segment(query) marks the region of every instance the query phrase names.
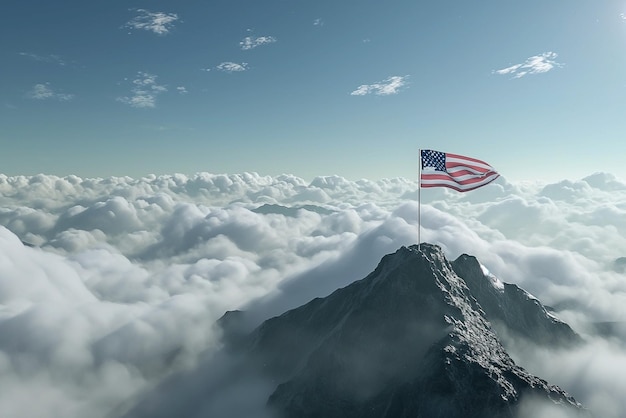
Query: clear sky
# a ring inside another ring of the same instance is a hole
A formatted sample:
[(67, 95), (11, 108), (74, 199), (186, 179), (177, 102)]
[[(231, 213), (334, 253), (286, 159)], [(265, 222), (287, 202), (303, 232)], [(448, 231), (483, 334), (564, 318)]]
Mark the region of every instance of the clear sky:
[(207, 172), (226, 173), (294, 174), (306, 178), (335, 174), (351, 178), (416, 177), (418, 148), (430, 148), (482, 158), (511, 180), (580, 178), (601, 170), (626, 179), (626, 0), (541, 0), (421, 1), (327, 0), (97, 1), (3, 0), (0, 9), (0, 172), (9, 175), (44, 173), (88, 177)]

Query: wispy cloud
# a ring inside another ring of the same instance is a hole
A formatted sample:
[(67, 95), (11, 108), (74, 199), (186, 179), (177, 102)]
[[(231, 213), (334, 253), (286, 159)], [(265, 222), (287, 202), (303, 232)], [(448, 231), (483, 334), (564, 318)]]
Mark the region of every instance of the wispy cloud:
[(553, 52), (545, 52), (545, 53), (527, 58), (525, 62), (498, 70), (494, 70), (493, 73), (501, 75), (511, 75), (515, 78), (520, 78), (530, 74), (536, 74), (545, 73), (557, 67), (561, 67), (564, 65), (557, 62), (555, 60), (558, 55)]
[(178, 15), (174, 13), (154, 12), (144, 9), (135, 9), (138, 15), (126, 23), (124, 27), (137, 30), (147, 30), (159, 35), (167, 35), (174, 26), (174, 23), (178, 21), (179, 19)]
[(157, 84), (157, 77), (156, 75), (143, 72), (137, 72), (137, 78), (131, 81), (134, 86), (131, 91), (132, 95), (123, 97), (118, 97), (117, 101), (124, 103), (136, 108), (152, 108), (156, 107), (156, 100), (158, 95), (168, 90), (166, 86)]
[(61, 58), (60, 56), (52, 54), (46, 55), (41, 55), (32, 53), (24, 52), (20, 52), (19, 55), (30, 59), (36, 61), (40, 62), (44, 62), (58, 65), (63, 66), (67, 65), (66, 61)]
[(268, 36), (254, 37), (249, 36), (240, 41), (240, 45), (242, 50), (248, 50), (264, 45), (274, 43), (278, 40), (272, 36)]
[(47, 99), (62, 101), (68, 101), (73, 99), (75, 95), (71, 94), (61, 93), (54, 90), (47, 81), (46, 83), (35, 84), (31, 90), (27, 93), (27, 97), (37, 100), (49, 100)]
[(620, 17), (624, 20), (626, 20), (626, 13), (622, 13), (621, 15), (620, 13)]
[(313, 23), (314, 26), (324, 26), (324, 21), (322, 19), (318, 18), (314, 20)]
[(356, 96), (362, 96), (370, 94), (381, 95), (390, 95), (397, 94), (403, 87), (407, 85), (407, 80), (409, 76), (392, 76), (380, 82), (372, 84), (359, 86), (356, 90), (353, 91), (349, 94)]
[(182, 86), (178, 86), (177, 88), (176, 86), (176, 90), (181, 94), (186, 94), (188, 93), (188, 89), (187, 91), (186, 87)]
[(248, 70), (248, 63), (244, 62), (240, 64), (239, 63), (231, 62), (223, 62), (216, 66), (217, 70), (229, 73), (238, 72), (242, 72)]

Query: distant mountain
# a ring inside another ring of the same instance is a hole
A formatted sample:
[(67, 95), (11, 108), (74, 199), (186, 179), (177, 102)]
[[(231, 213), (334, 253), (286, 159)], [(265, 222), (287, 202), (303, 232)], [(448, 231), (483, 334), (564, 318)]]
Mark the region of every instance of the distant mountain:
[(614, 261), (613, 268), (616, 272), (625, 273), (626, 273), (626, 257), (619, 257)]
[[(221, 319), (226, 347), (218, 359), (187, 376), (173, 378), (132, 410), (129, 417), (166, 417), (175, 412), (183, 416), (301, 418), (397, 418), (412, 417), (435, 418), (514, 418), (527, 403), (545, 405), (560, 416), (575, 417), (591, 416), (581, 405), (564, 391), (516, 365), (501, 343), (489, 320), (490, 316), (513, 332), (542, 344), (574, 344), (580, 339), (569, 327), (549, 314), (539, 301), (514, 285), (506, 285), (485, 274), (476, 258), (464, 255), (451, 264), (438, 246), (423, 244), (400, 249), (384, 257), (374, 271), (363, 279), (264, 322), (251, 332), (245, 331), (245, 312), (229, 312)], [(185, 382), (193, 382), (194, 395), (170, 395)], [(262, 401), (242, 416), (243, 405), (251, 393)], [(167, 399), (173, 396), (179, 408), (173, 410)], [(249, 382), (263, 382), (252, 391)], [(224, 357), (234, 364), (225, 368)]]
[(589, 327), (591, 332), (596, 334), (602, 337), (619, 341), (623, 346), (626, 346), (626, 321), (613, 321), (611, 322), (599, 322), (591, 323)]
[(253, 209), (252, 208), (252, 212), (263, 214), (279, 214), (290, 217), (297, 217), (299, 210), (304, 210), (321, 214), (325, 215), (332, 214), (334, 211), (315, 205), (304, 205), (292, 207), (289, 207), (276, 204), (265, 204)]

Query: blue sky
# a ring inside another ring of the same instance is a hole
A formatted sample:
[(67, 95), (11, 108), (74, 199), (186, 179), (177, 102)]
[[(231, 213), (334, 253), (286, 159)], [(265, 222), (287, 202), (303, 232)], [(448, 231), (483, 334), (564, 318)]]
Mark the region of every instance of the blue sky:
[(294, 174), (306, 178), (335, 174), (351, 178), (416, 177), (418, 148), (430, 148), (472, 156), (490, 162), (507, 180), (580, 178), (601, 170), (626, 179), (626, 140), (626, 1), (605, 0), (457, 1), (282, 0), (164, 1), (80, 1), (4, 0), (0, 17), (0, 55), (2, 64), (0, 90), (0, 172), (9, 175), (44, 173), (88, 177), (207, 172), (226, 173)]

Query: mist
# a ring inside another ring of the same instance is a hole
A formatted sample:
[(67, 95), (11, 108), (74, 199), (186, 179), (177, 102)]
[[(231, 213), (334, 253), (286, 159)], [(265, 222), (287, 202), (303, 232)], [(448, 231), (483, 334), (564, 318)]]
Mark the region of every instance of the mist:
[[(223, 343), (216, 322), (227, 310), (242, 309), (253, 313), (250, 326), (340, 288), (370, 273), (383, 255), (417, 242), (417, 183), (413, 180), (400, 179), (351, 181), (337, 176), (318, 177), (309, 183), (295, 176), (223, 175), (200, 173), (190, 177), (181, 175), (84, 179), (74, 176), (0, 176), (0, 388), (0, 415), (20, 417), (115, 417), (132, 410), (134, 403), (171, 381), (179, 382), (177, 395), (163, 410), (180, 411), (180, 399), (196, 399), (199, 382), (208, 385), (220, 374), (212, 367)], [(504, 179), (466, 195), (439, 188), (421, 192), (421, 240), (440, 245), (451, 260), (464, 253), (474, 255), (501, 281), (517, 284), (554, 309), (555, 315), (567, 322), (586, 339), (584, 346), (564, 352), (539, 348), (530, 342), (506, 340), (507, 349), (518, 364), (572, 394), (599, 417), (622, 417), (626, 412), (622, 396), (626, 389), (626, 351), (620, 332), (598, 333), (594, 323), (622, 323), (626, 316), (626, 279), (614, 262), (626, 254), (626, 184), (608, 173), (597, 173), (585, 178), (549, 184), (508, 182)], [(224, 402), (246, 392), (252, 404), (239, 405), (247, 411), (266, 399), (270, 386), (259, 377), (225, 385)], [(209, 404), (202, 411), (217, 413), (225, 404)], [(530, 402), (525, 410), (536, 413), (536, 407)]]

